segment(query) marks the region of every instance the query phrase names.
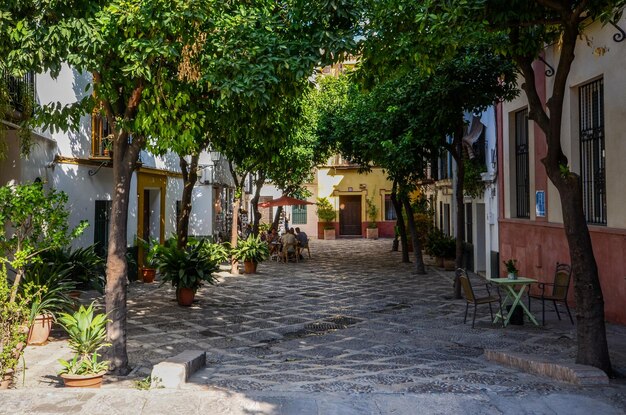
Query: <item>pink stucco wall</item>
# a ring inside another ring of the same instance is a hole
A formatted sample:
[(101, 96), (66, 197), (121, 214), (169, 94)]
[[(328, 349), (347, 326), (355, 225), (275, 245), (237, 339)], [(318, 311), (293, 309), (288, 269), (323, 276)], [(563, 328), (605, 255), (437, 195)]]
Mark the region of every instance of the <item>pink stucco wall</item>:
[[(567, 243), (562, 226), (558, 224), (526, 220), (502, 219), (499, 222), (500, 246), (500, 257), (502, 261), (511, 258), (517, 259), (521, 275), (527, 276), (549, 283), (553, 278), (556, 262), (571, 263)], [(626, 230), (590, 226), (593, 247), (598, 267), (605, 304), (605, 317), (608, 321), (621, 324), (626, 324)], [(575, 306), (573, 284), (569, 292), (570, 304)]]

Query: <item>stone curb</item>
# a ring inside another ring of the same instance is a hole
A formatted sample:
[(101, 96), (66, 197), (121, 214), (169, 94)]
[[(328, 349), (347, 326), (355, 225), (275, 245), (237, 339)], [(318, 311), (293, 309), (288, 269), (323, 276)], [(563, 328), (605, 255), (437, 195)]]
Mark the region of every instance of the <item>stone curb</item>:
[(608, 376), (602, 371), (594, 367), (572, 363), (564, 362), (554, 362), (543, 358), (530, 355), (486, 349), (484, 353), (487, 360), (493, 361), (500, 364), (517, 368), (529, 373), (537, 374), (555, 379), (561, 381), (583, 386), (598, 385), (608, 385), (609, 381)]
[(173, 388), (177, 389), (181, 387), (193, 373), (206, 366), (206, 352), (197, 350), (187, 350), (181, 353), (155, 365), (152, 370), (151, 375), (151, 388)]

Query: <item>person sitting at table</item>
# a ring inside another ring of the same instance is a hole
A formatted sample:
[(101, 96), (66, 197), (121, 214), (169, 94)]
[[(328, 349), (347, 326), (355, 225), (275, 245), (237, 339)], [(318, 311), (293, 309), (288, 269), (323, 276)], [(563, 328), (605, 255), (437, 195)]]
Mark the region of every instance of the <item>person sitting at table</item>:
[(270, 253), (271, 256), (278, 253), (280, 245), (279, 237), (277, 232), (275, 228), (273, 226), (272, 229), (268, 231), (266, 239), (266, 241), (269, 245)]
[(297, 240), (293, 228), (290, 228), (280, 239), (282, 246), (282, 254), (286, 263), (287, 260), (287, 256), (291, 253), (297, 254), (296, 253)]
[[(308, 248), (308, 235), (303, 231), (301, 231), (299, 227), (295, 228), (296, 233), (296, 237), (298, 244), (299, 251), (303, 250), (301, 249)], [(304, 258), (300, 253), (300, 258), (298, 259), (304, 259)]]

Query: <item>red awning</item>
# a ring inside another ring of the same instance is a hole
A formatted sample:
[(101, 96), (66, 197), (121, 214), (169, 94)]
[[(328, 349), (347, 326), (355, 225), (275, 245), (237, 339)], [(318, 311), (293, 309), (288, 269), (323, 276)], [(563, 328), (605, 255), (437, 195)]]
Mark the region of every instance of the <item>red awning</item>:
[(295, 198), (286, 196), (282, 196), (282, 197), (268, 201), (257, 204), (260, 208), (264, 208), (278, 206), (304, 205), (313, 205), (314, 203), (308, 201)]

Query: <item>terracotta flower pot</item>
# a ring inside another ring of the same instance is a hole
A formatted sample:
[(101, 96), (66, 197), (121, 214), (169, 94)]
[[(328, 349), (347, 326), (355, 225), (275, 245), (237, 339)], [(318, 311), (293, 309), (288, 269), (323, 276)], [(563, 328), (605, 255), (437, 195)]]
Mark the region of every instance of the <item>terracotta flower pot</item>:
[(177, 288), (176, 292), (178, 304), (182, 306), (191, 306), (193, 302), (195, 295), (195, 293), (193, 289), (187, 288)]
[(324, 239), (327, 240), (335, 240), (336, 238), (335, 231), (334, 227), (333, 229), (324, 229)]
[(75, 299), (79, 299), (82, 293), (81, 291), (77, 290), (73, 290), (68, 293), (70, 297)]
[(97, 374), (83, 375), (75, 375), (65, 374), (59, 375), (62, 377), (65, 387), (93, 388), (100, 388), (103, 382), (103, 377), (105, 373), (104, 371)]
[(156, 274), (156, 269), (152, 268), (147, 268), (145, 267), (141, 269), (142, 275), (142, 279), (144, 283), (150, 283), (154, 282)]
[(443, 259), (443, 264), (444, 270), (449, 271), (451, 271), (455, 270), (455, 259)]
[(14, 372), (12, 369), (9, 369), (3, 376), (0, 380), (0, 390), (5, 390), (9, 388), (13, 380)]
[(27, 344), (32, 345), (39, 345), (45, 343), (47, 340), (51, 331), (53, 320), (53, 316), (49, 314), (44, 315), (38, 315), (30, 328), (27, 340)]
[(244, 261), (244, 273), (247, 274), (252, 274), (256, 273), (258, 263), (257, 263), (253, 261)]

